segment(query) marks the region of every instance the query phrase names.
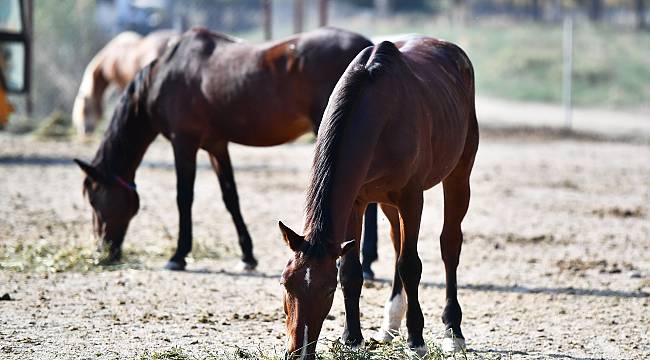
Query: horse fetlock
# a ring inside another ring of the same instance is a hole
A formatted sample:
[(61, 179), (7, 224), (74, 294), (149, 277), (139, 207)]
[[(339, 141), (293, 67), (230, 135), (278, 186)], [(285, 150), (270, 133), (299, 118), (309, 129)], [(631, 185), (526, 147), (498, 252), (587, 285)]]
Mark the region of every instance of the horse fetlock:
[(462, 319), (462, 311), (460, 306), (458, 302), (450, 300), (447, 303), (444, 309), (441, 317), (442, 321), (448, 328), (459, 327)]

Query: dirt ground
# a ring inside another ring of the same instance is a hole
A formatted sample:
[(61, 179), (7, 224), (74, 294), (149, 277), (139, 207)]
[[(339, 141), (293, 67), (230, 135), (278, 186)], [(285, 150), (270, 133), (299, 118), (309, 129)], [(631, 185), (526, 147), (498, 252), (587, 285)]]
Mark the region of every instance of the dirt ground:
[[(194, 356), (236, 346), (281, 352), (285, 340), (279, 275), (290, 254), (277, 229), (278, 218), (297, 230), (301, 227), (303, 198), (313, 146), (305, 142), (270, 148), (231, 147), (243, 213), (253, 237), (260, 268), (254, 274), (237, 271), (239, 253), (233, 224), (222, 202), (218, 184), (205, 155), (201, 154), (195, 192), (194, 214), (195, 252), (186, 272), (169, 272), (160, 269), (173, 250), (177, 228), (174, 173), (170, 147), (165, 140), (155, 142), (136, 176), (142, 205), (139, 214), (132, 222), (126, 239), (127, 265), (109, 270), (90, 266), (90, 271), (64, 270), (66, 262), (77, 262), (77, 253), (92, 254), (91, 211), (81, 192), (82, 175), (70, 158), (91, 159), (98, 144), (75, 144), (1, 135), (0, 144), (0, 295), (8, 293), (12, 301), (0, 301), (0, 359), (135, 359), (144, 353), (178, 346)], [(464, 223), (465, 240), (459, 270), (459, 298), (464, 311), (463, 328), (470, 349), (469, 358), (546, 359), (650, 359), (650, 145), (551, 135), (484, 132), (473, 176), (471, 207)], [(419, 249), (425, 266), (420, 296), (428, 338), (440, 339), (443, 328), (439, 318), (444, 304), (444, 272), (437, 241), (442, 223), (441, 190), (436, 188), (427, 192)], [(364, 335), (369, 338), (381, 323), (382, 307), (389, 292), (393, 256), (387, 233), (387, 221), (380, 216), (380, 259), (374, 266), (380, 281), (366, 283), (361, 304)], [(343, 313), (342, 296), (338, 291), (330, 320), (325, 323), (321, 339), (336, 339), (342, 330)]]

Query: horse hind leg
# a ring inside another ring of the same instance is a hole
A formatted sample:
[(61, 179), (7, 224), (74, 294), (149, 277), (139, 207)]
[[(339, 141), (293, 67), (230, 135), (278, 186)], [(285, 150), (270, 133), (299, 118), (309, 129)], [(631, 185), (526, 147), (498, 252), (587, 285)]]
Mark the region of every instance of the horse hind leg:
[(239, 200), (231, 162), (226, 144), (210, 152), (210, 162), (218, 178), (224, 203), (231, 216), (236, 228), (238, 235), (238, 240), (242, 253), (242, 268), (245, 270), (254, 270), (258, 263), (253, 254), (253, 249), (252, 240), (242, 216), (240, 208)]
[(456, 169), (452, 175), (443, 181), (444, 203), (444, 223), (442, 232), (440, 237), (441, 253), (446, 273), (446, 304), (441, 317), (446, 329), (442, 345), (443, 352), (456, 352), (465, 349), (465, 340), (461, 330), (462, 311), (457, 298), (457, 271), (463, 238), (461, 227), (461, 223), (468, 209), (470, 197), (469, 170), (463, 169)]
[(363, 230), (362, 255), (362, 268), (364, 279), (369, 280), (374, 279), (374, 272), (372, 271), (371, 264), (378, 259), (377, 246), (378, 241), (377, 230), (377, 203), (369, 203), (365, 212)]
[(399, 202), (399, 207), (401, 226), (401, 244), (399, 257), (397, 263), (397, 268), (405, 290), (407, 302), (406, 320), (406, 324), (408, 332), (408, 338), (407, 342), (410, 348), (415, 351), (418, 356), (424, 357), (428, 351), (423, 338), (424, 319), (418, 298), (418, 289), (421, 277), (422, 267), (422, 263), (418, 255), (417, 248), (423, 203), (423, 195), (421, 190), (417, 189), (408, 189), (403, 192), (402, 197)]
[(394, 337), (398, 334), (401, 324), (407, 309), (406, 297), (401, 279), (398, 271), (397, 260), (399, 259), (401, 243), (401, 231), (400, 226), (399, 213), (397, 209), (391, 206), (381, 204), (381, 208), (389, 222), (391, 227), (390, 233), (395, 253), (395, 267), (394, 276), (391, 293), (384, 307), (384, 316), (381, 328), (374, 338), (379, 341), (386, 342), (392, 341)]

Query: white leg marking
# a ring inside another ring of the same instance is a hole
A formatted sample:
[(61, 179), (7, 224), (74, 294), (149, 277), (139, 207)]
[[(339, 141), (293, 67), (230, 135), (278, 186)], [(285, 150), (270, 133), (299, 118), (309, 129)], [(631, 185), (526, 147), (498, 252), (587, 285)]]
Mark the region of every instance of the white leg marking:
[(465, 340), (460, 338), (445, 337), (442, 342), (441, 346), (441, 350), (445, 353), (453, 353), (463, 351), (467, 348), (466, 347)]
[(402, 292), (386, 302), (384, 309), (384, 317), (381, 329), (377, 333), (376, 340), (381, 341), (391, 341), (396, 335), (400, 328), (402, 320), (406, 312), (407, 306), (406, 296), (403, 289)]
[(308, 327), (309, 326), (305, 325), (304, 329), (303, 346), (302, 346), (300, 358), (303, 359), (306, 357), (309, 343), (308, 336)]
[(239, 271), (243, 271), (250, 272), (254, 271), (255, 267), (252, 265), (240, 260), (237, 266), (237, 270)]

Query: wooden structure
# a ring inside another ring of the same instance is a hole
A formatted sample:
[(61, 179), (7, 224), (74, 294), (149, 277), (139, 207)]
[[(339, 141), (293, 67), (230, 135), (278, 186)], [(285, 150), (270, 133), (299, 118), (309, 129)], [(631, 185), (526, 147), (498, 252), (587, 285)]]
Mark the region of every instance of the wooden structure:
[(33, 0), (11, 0), (3, 2), (1, 9), (4, 15), (0, 19), (0, 75), (2, 75), (7, 93), (22, 94), (26, 95), (26, 110), (29, 115), (32, 107), (31, 96), (32, 49), (33, 35)]

